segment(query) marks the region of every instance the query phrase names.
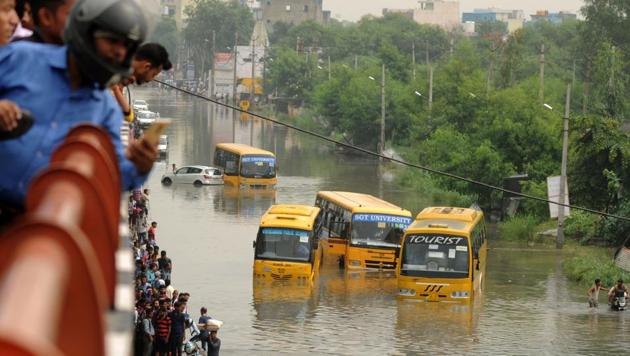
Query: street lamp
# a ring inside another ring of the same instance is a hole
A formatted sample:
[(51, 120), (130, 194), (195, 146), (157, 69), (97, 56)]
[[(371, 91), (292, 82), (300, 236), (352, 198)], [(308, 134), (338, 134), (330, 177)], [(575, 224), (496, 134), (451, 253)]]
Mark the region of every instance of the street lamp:
[(373, 81), (377, 81), (376, 80), (374, 77), (370, 76), (368, 78)]
[(469, 91), (469, 95), (473, 98), (477, 98), (477, 97), (474, 93), (470, 92)]
[(544, 103), (543, 106), (549, 110), (553, 111), (553, 107), (546, 103)]
[(422, 94), (420, 92), (416, 91), (414, 91), (415, 95), (416, 95), (420, 97), (422, 97)]

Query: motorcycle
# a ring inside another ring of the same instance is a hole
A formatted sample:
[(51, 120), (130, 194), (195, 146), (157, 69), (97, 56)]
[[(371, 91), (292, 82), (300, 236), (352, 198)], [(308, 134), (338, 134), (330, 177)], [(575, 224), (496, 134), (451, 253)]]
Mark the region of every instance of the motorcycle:
[(613, 298), (611, 305), (611, 309), (618, 311), (622, 311), (626, 309), (627, 307), (627, 296), (625, 292), (623, 291), (618, 291), (620, 292), (616, 292), (615, 296)]
[(183, 346), (185, 355), (192, 356), (200, 356), (205, 355), (197, 341), (193, 341), (189, 340), (185, 342)]

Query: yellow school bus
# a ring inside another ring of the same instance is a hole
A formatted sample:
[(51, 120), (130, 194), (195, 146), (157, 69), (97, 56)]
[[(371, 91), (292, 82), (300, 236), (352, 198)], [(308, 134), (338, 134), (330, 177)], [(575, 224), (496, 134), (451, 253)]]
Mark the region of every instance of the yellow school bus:
[(271, 152), (242, 144), (223, 143), (217, 144), (214, 157), (214, 165), (224, 170), (224, 182), (229, 185), (241, 188), (272, 188), (277, 184), (276, 171), (277, 168), (275, 155)]
[(319, 208), (301, 205), (273, 205), (262, 217), (256, 241), (254, 242), (255, 256), (253, 269), (254, 279), (262, 279), (272, 281), (287, 281), (310, 282), (320, 267), (322, 252), (318, 237), (320, 227)]
[(400, 263), (397, 270), (399, 297), (403, 299), (414, 299), (422, 301), (470, 302), (482, 289), (486, 266), (487, 248), (486, 232), (483, 213), (479, 210), (467, 208), (441, 207), (431, 207), (423, 210), (405, 233), (400, 253)]
[(340, 266), (349, 269), (374, 269), (395, 271), (398, 253), (403, 232), (412, 221), (412, 216), (410, 212), (393, 204), (367, 194), (344, 192), (321, 191), (317, 195), (315, 205), (322, 209), (322, 231), (320, 238), (324, 247), (324, 255), (338, 258)]

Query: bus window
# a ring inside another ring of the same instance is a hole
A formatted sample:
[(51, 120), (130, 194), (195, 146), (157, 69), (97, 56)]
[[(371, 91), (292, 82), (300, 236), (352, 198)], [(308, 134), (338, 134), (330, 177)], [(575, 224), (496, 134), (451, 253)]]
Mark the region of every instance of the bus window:
[(238, 169), (239, 171), (239, 156), (236, 154), (229, 152), (226, 151), (224, 154), (225, 158), (225, 174), (228, 175), (237, 175), (239, 174)]
[(311, 249), (309, 246), (309, 233), (305, 231), (289, 229), (275, 228), (263, 228), (260, 233), (256, 245), (256, 257), (262, 259), (267, 259), (291, 261), (302, 262), (309, 262), (311, 255)]
[(432, 278), (467, 278), (469, 274), (468, 268), (469, 264), (468, 239), (462, 236), (452, 236), (432, 234), (424, 234), (420, 235), (411, 235), (406, 238), (401, 264), (401, 274), (405, 275)]

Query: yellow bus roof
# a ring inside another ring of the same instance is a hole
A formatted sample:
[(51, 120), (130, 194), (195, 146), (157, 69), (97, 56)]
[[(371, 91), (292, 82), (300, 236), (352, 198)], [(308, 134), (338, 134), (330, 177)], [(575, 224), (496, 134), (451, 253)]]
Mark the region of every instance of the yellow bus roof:
[(215, 146), (221, 149), (242, 155), (268, 155), (275, 156), (272, 152), (261, 149), (247, 145), (243, 144), (225, 143), (220, 143)]
[(317, 195), (342, 207), (349, 210), (353, 213), (377, 213), (411, 217), (412, 216), (411, 212), (391, 203), (367, 194), (349, 192), (329, 191), (320, 191)]
[(260, 227), (284, 227), (305, 230), (309, 231), (313, 229), (317, 217), (320, 211), (320, 208), (304, 205), (272, 205), (262, 217)]
[(449, 232), (453, 233), (470, 232), (483, 217), (482, 211), (469, 208), (447, 207), (428, 207), (419, 213), (414, 221), (407, 230), (406, 234), (421, 232), (429, 232), (442, 233)]

